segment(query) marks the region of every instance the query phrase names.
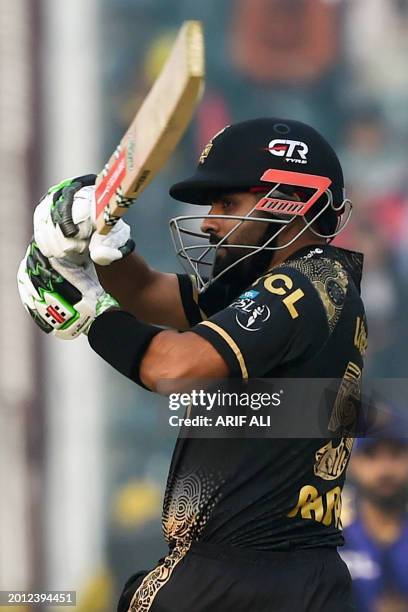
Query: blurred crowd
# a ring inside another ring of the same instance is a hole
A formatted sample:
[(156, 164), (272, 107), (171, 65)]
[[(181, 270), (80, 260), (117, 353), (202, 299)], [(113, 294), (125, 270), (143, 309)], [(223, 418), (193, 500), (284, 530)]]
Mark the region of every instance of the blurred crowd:
[[(103, 0), (102, 39), (106, 52), (104, 58), (105, 116), (112, 120), (105, 140), (106, 154), (112, 149), (160, 68), (179, 25), (185, 19), (199, 18), (204, 22), (207, 51), (207, 83), (205, 95), (190, 131), (163, 173), (144, 194), (144, 214), (141, 222), (135, 209), (131, 214), (138, 247), (151, 264), (167, 270), (177, 269), (167, 231), (167, 218), (182, 213), (182, 206), (170, 200), (166, 193), (171, 183), (190, 172), (203, 147), (214, 133), (229, 123), (259, 116), (284, 116), (309, 122), (325, 135), (339, 153), (345, 173), (348, 195), (355, 205), (351, 223), (336, 243), (365, 253), (363, 292), (368, 318), (369, 343), (366, 372), (370, 377), (403, 378), (408, 365), (408, 335), (405, 312), (408, 283), (408, 82), (408, 0), (156, 0)], [(408, 523), (407, 519), (408, 447), (405, 440), (357, 444), (348, 496), (354, 517), (346, 530), (347, 544), (344, 554), (354, 578), (359, 612), (396, 612), (408, 609)], [(152, 397), (129, 387), (124, 405), (128, 407), (112, 418), (110, 439), (115, 458), (111, 478), (112, 515), (109, 548), (116, 586), (133, 570), (156, 563), (165, 545), (160, 539), (160, 503), (172, 442), (156, 434), (152, 414)]]

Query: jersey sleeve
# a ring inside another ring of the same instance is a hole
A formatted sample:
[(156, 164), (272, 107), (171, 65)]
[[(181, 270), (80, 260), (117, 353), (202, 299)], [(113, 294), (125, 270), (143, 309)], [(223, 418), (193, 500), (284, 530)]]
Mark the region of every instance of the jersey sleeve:
[(199, 303), (197, 285), (196, 281), (193, 275), (181, 274), (177, 274), (179, 286), (180, 295), (186, 318), (191, 326), (193, 326), (207, 318), (206, 314), (204, 312), (200, 307)]
[(180, 294), (185, 314), (190, 325), (193, 326), (200, 322), (205, 320), (213, 314), (224, 308), (228, 305), (228, 288), (219, 283), (215, 283), (208, 288), (206, 292), (199, 294), (197, 286), (197, 282), (194, 275), (178, 274), (178, 278)]
[(298, 359), (307, 359), (315, 355), (326, 343), (330, 334), (325, 311), (319, 295), (311, 281), (301, 272), (288, 266), (280, 266), (258, 281), (225, 308), (196, 325), (191, 330), (211, 343), (227, 363), (232, 377), (263, 377), (276, 367)]

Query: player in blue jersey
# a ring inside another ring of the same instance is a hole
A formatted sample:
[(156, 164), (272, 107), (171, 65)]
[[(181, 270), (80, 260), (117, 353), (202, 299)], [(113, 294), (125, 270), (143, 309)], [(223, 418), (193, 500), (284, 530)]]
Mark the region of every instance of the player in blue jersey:
[(391, 612), (408, 611), (408, 438), (390, 438), (358, 440), (351, 464), (351, 473), (356, 486), (356, 515), (353, 521), (345, 530), (346, 545), (341, 554), (348, 566), (352, 575), (357, 612), (372, 612), (383, 609)]

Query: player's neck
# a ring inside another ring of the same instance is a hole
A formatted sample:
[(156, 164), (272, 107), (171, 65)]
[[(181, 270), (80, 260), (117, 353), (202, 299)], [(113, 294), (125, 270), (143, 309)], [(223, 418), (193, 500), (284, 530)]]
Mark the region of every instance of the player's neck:
[[(318, 237), (310, 231), (306, 231), (289, 246), (280, 250), (275, 251), (273, 256), (272, 261), (273, 266), (280, 265), (285, 261), (292, 255), (299, 250), (305, 247), (319, 245), (326, 245), (326, 240)], [(282, 242), (288, 242), (291, 237), (286, 235), (282, 235)]]
[(403, 516), (399, 508), (394, 511), (384, 509), (368, 500), (363, 499), (360, 503), (360, 510), (366, 530), (373, 539), (384, 544), (390, 544), (398, 539), (403, 526)]

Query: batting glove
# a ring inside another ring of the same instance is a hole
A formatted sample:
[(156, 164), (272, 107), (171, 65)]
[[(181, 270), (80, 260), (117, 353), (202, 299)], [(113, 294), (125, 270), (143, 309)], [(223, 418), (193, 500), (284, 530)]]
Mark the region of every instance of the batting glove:
[(83, 265), (76, 265), (66, 259), (54, 259), (50, 260), (42, 254), (34, 240), (28, 246), (26, 254), (19, 267), (17, 278), (20, 297), (25, 308), (39, 327), (46, 333), (51, 333), (61, 339), (74, 339), (82, 333), (87, 333), (91, 324), (96, 317), (112, 306), (118, 307), (118, 303), (108, 294), (104, 291), (98, 280), (93, 264), (89, 260)]
[(130, 235), (130, 227), (120, 219), (107, 236), (96, 235), (95, 202), (95, 183), (96, 175), (87, 175), (79, 177), (68, 179), (51, 188), (37, 206), (34, 213), (34, 238), (42, 254), (46, 256), (78, 262), (83, 262), (90, 256), (93, 261), (100, 265), (107, 265), (124, 257), (133, 251), (135, 245)]

